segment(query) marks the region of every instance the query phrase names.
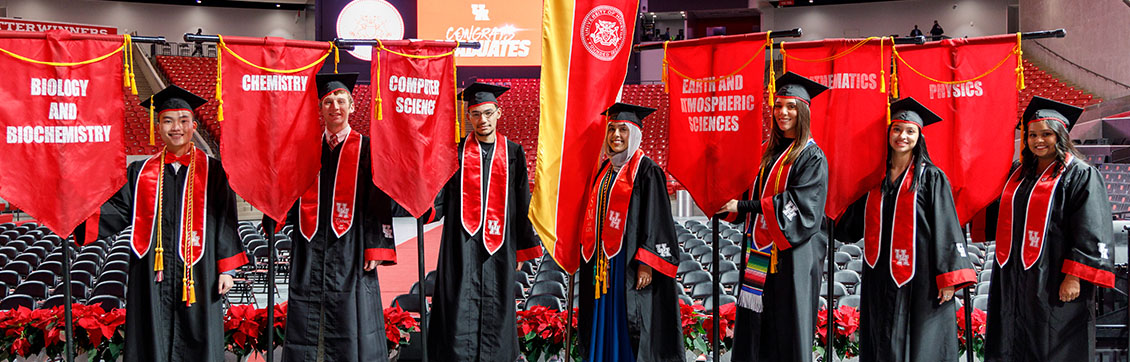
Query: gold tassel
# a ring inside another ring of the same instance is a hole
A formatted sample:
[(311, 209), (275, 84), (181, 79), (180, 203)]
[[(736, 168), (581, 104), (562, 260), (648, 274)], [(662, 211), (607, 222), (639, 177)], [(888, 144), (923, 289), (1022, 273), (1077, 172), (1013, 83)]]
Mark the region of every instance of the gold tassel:
[(1017, 43), (1015, 49), (1015, 53), (1017, 60), (1017, 66), (1015, 70), (1017, 75), (1018, 82), (1017, 85), (1018, 91), (1026, 88), (1023, 70), (1023, 64), (1022, 53), (1023, 55), (1021, 44), (1022, 37), (1020, 32), (1017, 32)]
[(149, 109), (149, 145), (151, 146), (155, 145), (155, 139), (154, 132), (155, 124), (154, 126), (155, 120), (155, 108), (154, 99), (152, 95), (150, 96)]
[(782, 42), (779, 46), (782, 57), (782, 73), (786, 73), (788, 72), (787, 67), (787, 59), (788, 59), (785, 47), (786, 42), (782, 40)]
[(893, 55), (892, 62), (892, 66), (890, 94), (894, 99), (898, 99), (899, 97), (898, 75), (897, 72), (898, 68), (898, 64), (901, 60), (898, 54), (897, 49), (892, 42), (892, 49)]
[(766, 40), (769, 46), (768, 55), (770, 60), (769, 75), (769, 97), (768, 101), (769, 107), (773, 107), (775, 104), (776, 80), (775, 71), (775, 67), (772, 60), (773, 44), (771, 37), (771, 31), (766, 31)]
[[(452, 55), (453, 73), (453, 96), (455, 108), (455, 125), (454, 140), (457, 145), (461, 139), (461, 127), (459, 105), (457, 87), (458, 81), (457, 70), (457, 66), (454, 55)], [(457, 39), (455, 49), (459, 48), (460, 43)]]
[(333, 48), (334, 56), (334, 73), (337, 74), (338, 72), (338, 64), (340, 61), (339, 53), (339, 49), (335, 44), (331, 42), (331, 47)]
[(380, 53), (384, 48), (380, 39), (376, 39), (378, 43), (379, 48), (373, 50), (376, 55), (376, 59), (377, 65), (375, 82), (376, 84), (376, 90), (374, 93), (376, 120), (383, 120), (383, 114), (380, 83)]
[(217, 35), (219, 39), (219, 45), (218, 47), (219, 51), (217, 55), (216, 94), (216, 100), (218, 101), (217, 110), (217, 121), (221, 122), (224, 121), (222, 91), (222, 57), (223, 51), (226, 47), (225, 43), (223, 42), (222, 35)]
[[(883, 53), (883, 48), (885, 37), (880, 37), (880, 50), (879, 48), (880, 54), (880, 90), (878, 90), (882, 93), (886, 93), (886, 77), (885, 73), (886, 69), (884, 62)], [(888, 121), (889, 119), (889, 109), (888, 111)]]
[[(164, 261), (163, 250), (163, 230), (162, 226), (163, 214), (163, 186), (164, 174), (163, 169), (158, 173), (157, 192), (157, 210), (154, 222), (157, 228), (157, 244), (154, 253), (154, 270), (156, 274), (156, 281), (160, 283), (163, 279)], [(164, 165), (165, 158), (167, 151), (167, 147), (160, 152), (160, 164)]]

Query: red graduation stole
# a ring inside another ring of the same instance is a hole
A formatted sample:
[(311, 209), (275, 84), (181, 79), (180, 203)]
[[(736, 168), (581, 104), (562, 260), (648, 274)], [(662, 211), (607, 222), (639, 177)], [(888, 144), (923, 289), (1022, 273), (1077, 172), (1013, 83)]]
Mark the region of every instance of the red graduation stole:
[[(177, 230), (178, 254), (184, 262), (184, 274), (182, 300), (188, 305), (195, 303), (194, 282), (192, 267), (201, 260), (205, 246), (203, 241), (205, 229), (205, 209), (207, 198), (208, 158), (206, 154), (193, 146), (187, 164), (181, 159), (175, 159), (188, 169), (188, 179), (182, 191), (180, 225)], [(146, 255), (154, 238), (158, 241), (154, 251), (154, 269), (157, 283), (163, 280), (164, 261), (162, 240), (163, 234), (161, 223), (164, 198), (162, 187), (164, 180), (164, 167), (167, 162), (172, 164), (174, 156), (167, 155), (167, 151), (162, 151), (159, 155), (151, 156), (143, 165), (135, 187), (133, 230), (131, 237), (131, 247), (136, 255), (140, 258)]]
[(600, 235), (605, 255), (609, 260), (621, 251), (622, 246), (625, 222), (639, 166), (644, 154), (642, 150), (637, 149), (627, 163), (623, 166), (610, 187), (606, 205), (597, 205), (601, 188), (599, 184), (612, 170), (611, 164), (604, 168), (597, 179), (599, 183), (590, 190), (584, 223), (584, 230), (582, 238), (582, 254), (586, 262), (590, 261), (594, 253), (597, 235), (596, 230), (596, 221), (597, 215), (601, 208), (605, 209)]
[[(757, 249), (763, 249), (774, 244), (778, 249), (782, 250), (790, 248), (791, 244), (784, 235), (777, 220), (777, 214), (773, 200), (774, 196), (785, 191), (792, 165), (796, 162), (783, 162), (796, 145), (795, 139), (788, 149), (780, 155), (772, 165), (768, 174), (762, 182), (762, 190), (759, 200), (763, 213), (756, 215), (753, 241)], [(811, 138), (804, 147), (816, 143)], [(763, 147), (762, 152), (768, 152), (766, 143)], [(764, 175), (764, 171), (759, 172)], [(773, 217), (764, 217), (768, 215)]]
[[(917, 221), (916, 212), (917, 188), (911, 189), (914, 176), (913, 163), (904, 171), (903, 181), (898, 188), (895, 203), (895, 208), (891, 218), (892, 229), (889, 266), (892, 279), (898, 287), (903, 286), (915, 276), (915, 265), (916, 245), (915, 240)], [(882, 245), (881, 237), (882, 223), (882, 208), (884, 196), (881, 183), (878, 187), (868, 193), (865, 210), (865, 225), (864, 229), (865, 253), (865, 261), (873, 269), (877, 263)], [(909, 218), (909, 222), (900, 220), (900, 216)]]
[[(359, 161), (361, 154), (361, 135), (355, 131), (351, 131), (342, 144), (342, 149), (338, 156), (333, 197), (333, 209), (331, 213), (331, 228), (336, 236), (340, 238), (350, 229), (353, 221), (356, 196), (357, 177), (359, 170)], [(299, 228), (302, 235), (308, 240), (312, 240), (319, 226), (318, 216), (320, 212), (320, 174), (314, 184), (300, 197), (299, 220)]]
[[(1073, 156), (1068, 154), (1062, 165), (1052, 165), (1046, 168), (1041, 174), (1028, 197), (1027, 207), (1023, 211), (1025, 215), (1025, 223), (1023, 227), (1023, 234), (1022, 260), (1025, 270), (1029, 269), (1038, 260), (1042, 253), (1050, 214), (1051, 203), (1056, 187), (1059, 183), (1066, 168), (1073, 160)], [(1016, 196), (1016, 191), (1021, 182), (1021, 169), (1019, 166), (1010, 176), (1001, 195), (1001, 199), (996, 240), (998, 240), (996, 252), (997, 264), (1003, 267), (1008, 262), (1011, 252), (1013, 237), (1013, 230), (1014, 200)], [(1058, 170), (1060, 171), (1054, 178), (1049, 175)]]
[[(480, 144), (475, 137), (468, 137), (463, 149), (462, 174), (460, 187), (461, 195), (461, 219), (464, 230), (470, 235), (474, 235), (485, 225), (482, 239), (487, 252), (492, 255), (501, 248), (504, 242), (504, 234), (507, 215), (506, 204), (508, 197), (508, 161), (507, 142), (504, 136), (498, 135), (490, 163), (490, 175), (486, 196), (482, 195), (482, 171), (483, 167)], [(484, 211), (483, 202), (486, 198), (486, 206)]]

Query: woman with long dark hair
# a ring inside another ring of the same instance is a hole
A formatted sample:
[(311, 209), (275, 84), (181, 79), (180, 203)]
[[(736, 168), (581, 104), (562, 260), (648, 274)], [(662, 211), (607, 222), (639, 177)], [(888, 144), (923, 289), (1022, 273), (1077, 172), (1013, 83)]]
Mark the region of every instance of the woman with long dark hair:
[(745, 221), (746, 234), (752, 236), (752, 243), (744, 246), (747, 262), (743, 268), (734, 338), (733, 361), (811, 361), (821, 273), (821, 262), (824, 258), (827, 239), (822, 227), (827, 189), (827, 160), (810, 133), (811, 114), (809, 104), (813, 98), (828, 88), (790, 71), (777, 80), (776, 99), (773, 105), (773, 124), (769, 139), (763, 144), (761, 168), (754, 186), (744, 201), (730, 200), (721, 211), (730, 213), (728, 219)]
[(954, 296), (954, 290), (976, 282), (974, 272), (965, 253), (965, 237), (958, 220), (949, 182), (944, 173), (930, 159), (922, 131), (925, 126), (941, 121), (940, 117), (909, 96), (890, 105), (891, 121), (887, 128), (888, 138), (887, 168), (882, 182), (850, 207), (839, 223), (836, 235), (842, 240), (853, 243), (863, 237), (865, 265), (861, 284), (860, 361), (958, 361)]
[[(1069, 131), (1082, 112), (1081, 108), (1035, 96), (1023, 114), (1021, 125), (1023, 144), (1020, 161), (1014, 165), (1005, 185), (996, 214), (995, 232), (996, 248), (990, 289), (986, 349), (987, 361), (1089, 361), (1095, 358), (1095, 286), (1113, 288), (1115, 279), (1108, 253), (1111, 237), (1111, 209), (1102, 176), (1095, 168), (1084, 161), (1071, 142)], [(990, 210), (990, 226), (994, 213)]]

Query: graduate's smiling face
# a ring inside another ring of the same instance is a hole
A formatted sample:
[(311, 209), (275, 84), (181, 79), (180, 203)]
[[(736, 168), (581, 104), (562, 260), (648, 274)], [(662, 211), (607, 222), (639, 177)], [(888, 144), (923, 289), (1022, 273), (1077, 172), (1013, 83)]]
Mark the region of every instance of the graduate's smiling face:
[(896, 121), (891, 123), (889, 130), (889, 145), (895, 154), (903, 154), (910, 153), (914, 148), (918, 142), (920, 129), (916, 124), (902, 121)]
[(188, 110), (171, 110), (159, 113), (160, 136), (167, 148), (175, 153), (187, 146), (191, 143), (195, 128), (195, 124), (192, 112)]
[(493, 134), (496, 129), (496, 124), (501, 115), (501, 109), (494, 103), (485, 103), (469, 108), (467, 112), (470, 122), (476, 135), (480, 137), (487, 137)]
[(797, 107), (798, 100), (793, 98), (783, 98), (779, 97), (775, 99), (775, 103), (773, 107), (773, 114), (777, 126), (785, 135), (787, 137), (795, 133), (798, 112)]
[(325, 96), (320, 103), (320, 113), (321, 119), (325, 122), (326, 128), (333, 132), (340, 131), (348, 122), (350, 116), (354, 110), (354, 105), (351, 95), (346, 90), (337, 90)]
[(607, 124), (606, 143), (613, 153), (617, 153), (624, 152), (628, 147), (628, 143), (630, 135), (629, 122), (618, 122), (614, 121)]
[(1028, 130), (1025, 138), (1027, 147), (1037, 158), (1044, 159), (1056, 158), (1056, 145), (1058, 140), (1055, 131), (1047, 125), (1048, 120), (1042, 121), (1032, 122), (1028, 124)]

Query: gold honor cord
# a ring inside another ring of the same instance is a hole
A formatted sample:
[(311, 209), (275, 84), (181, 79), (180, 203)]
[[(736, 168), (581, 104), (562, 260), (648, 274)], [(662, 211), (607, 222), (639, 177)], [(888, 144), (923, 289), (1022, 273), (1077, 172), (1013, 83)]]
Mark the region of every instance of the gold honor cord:
[(189, 165), (184, 165), (188, 168), (186, 192), (186, 220), (182, 220), (181, 245), (182, 254), (181, 257), (184, 262), (184, 276), (182, 280), (183, 289), (182, 294), (182, 301), (186, 302), (186, 306), (190, 306), (196, 302), (194, 274), (192, 270), (194, 254), (195, 242), (204, 236), (202, 235), (197, 235), (193, 227), (194, 223), (194, 179), (196, 171), (197, 158), (195, 152), (194, 144), (189, 150), (189, 154), (191, 158)]
[(958, 84), (974, 81), (982, 78), (992, 73), (1002, 66), (1007, 61), (1009, 57), (1015, 55), (1017, 58), (1017, 66), (1014, 70), (1017, 74), (1018, 78), (1016, 86), (1018, 90), (1022, 90), (1026, 88), (1023, 76), (1023, 65), (1021, 43), (1021, 33), (1017, 33), (1017, 44), (1009, 53), (994, 66), (987, 71), (981, 74), (971, 78), (963, 80), (945, 81), (934, 78), (924, 74), (915, 68), (904, 59), (903, 59), (895, 47), (893, 52), (896, 59), (907, 67), (911, 71), (926, 79), (936, 83), (949, 85)]
[(132, 64), (133, 58), (130, 50), (132, 45), (131, 36), (127, 34), (123, 36), (123, 45), (104, 55), (90, 59), (76, 62), (53, 62), (37, 60), (20, 55), (6, 49), (0, 48), (0, 52), (19, 60), (35, 64), (52, 66), (57, 67), (67, 67), (91, 64), (104, 60), (120, 52), (124, 52), (124, 62), (123, 87), (129, 87), (133, 95), (137, 95), (136, 84)]
[(222, 35), (217, 35), (219, 54), (217, 56), (216, 98), (219, 103), (217, 107), (217, 120), (222, 122), (224, 120), (222, 91), (222, 57), (224, 50), (241, 62), (261, 70), (269, 72), (287, 74), (301, 72), (320, 64), (332, 53), (335, 54), (335, 74), (337, 65), (338, 58), (336, 46), (333, 42), (328, 42), (330, 46), (323, 55), (313, 62), (307, 65), (298, 68), (290, 69), (276, 69), (258, 65), (247, 60), (228, 47), (224, 41)]
[[(759, 47), (760, 50), (756, 53), (748, 60), (734, 71), (724, 76), (713, 79), (704, 79), (692, 77), (677, 69), (670, 66), (668, 58), (668, 44), (670, 41), (663, 42), (664, 56), (662, 63), (663, 71), (661, 75), (665, 93), (669, 93), (669, 79), (668, 70), (672, 71), (678, 76), (695, 82), (708, 83), (714, 83), (728, 79), (736, 75), (750, 65), (763, 50), (764, 52), (764, 46)], [(766, 33), (768, 42), (768, 35), (771, 31)]]
[[(380, 76), (380, 53), (383, 51), (391, 54), (414, 59), (432, 59), (453, 56), (456, 50), (460, 47), (460, 43), (457, 39), (454, 46), (451, 51), (445, 53), (434, 55), (417, 55), (398, 52), (385, 47), (381, 39), (374, 39), (378, 45), (376, 53), (376, 59), (377, 67), (375, 80), (376, 86), (376, 90), (374, 93), (373, 117), (377, 120), (383, 120), (383, 111), (381, 95)], [(453, 96), (455, 108), (455, 143), (460, 143), (462, 126), (460, 122), (460, 114), (458, 96), (458, 92), (453, 89)], [(453, 88), (456, 88), (458, 83), (457, 70), (456, 62), (452, 58), (453, 82)]]
[(166, 146), (161, 150), (159, 161), (160, 163), (156, 189), (157, 201), (157, 211), (153, 222), (156, 226), (157, 230), (156, 246), (154, 252), (154, 263), (155, 281), (160, 283), (163, 279), (164, 261), (163, 251), (164, 253), (163, 242), (163, 190), (165, 157), (168, 151)]

